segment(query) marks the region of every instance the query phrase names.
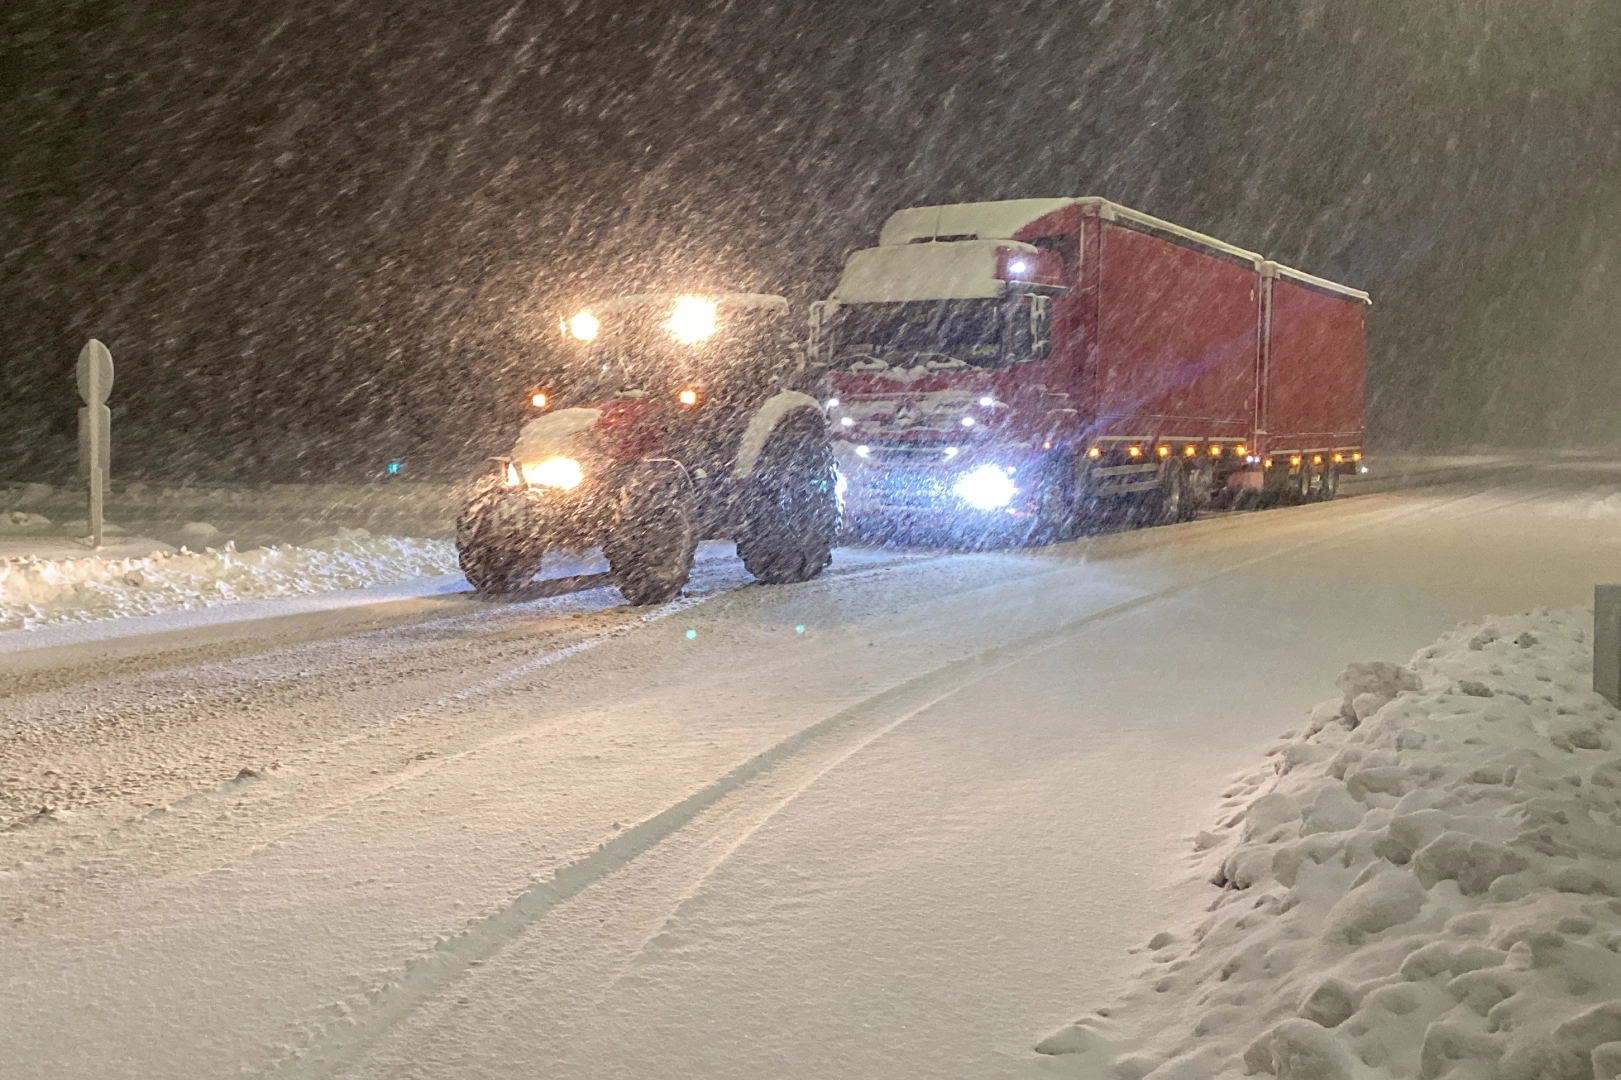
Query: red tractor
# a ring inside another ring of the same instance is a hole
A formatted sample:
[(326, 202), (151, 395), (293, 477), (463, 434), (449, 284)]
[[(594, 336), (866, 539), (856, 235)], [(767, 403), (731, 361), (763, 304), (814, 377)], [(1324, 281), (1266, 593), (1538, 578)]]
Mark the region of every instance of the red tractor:
[(665, 602), (678, 595), (688, 579), (698, 541), (731, 537), (746, 568), (762, 583), (807, 581), (828, 565), (840, 515), (837, 477), (822, 403), (793, 386), (809, 378), (803, 348), (784, 297), (754, 294), (706, 296), (636, 295), (591, 305), (562, 323), (563, 359), (557, 383), (530, 390), (527, 419), (513, 448), (475, 488), (456, 523), (459, 562), (470, 583), (481, 593), (511, 593), (530, 582), (548, 551), (601, 547), (616, 587), (635, 606)]

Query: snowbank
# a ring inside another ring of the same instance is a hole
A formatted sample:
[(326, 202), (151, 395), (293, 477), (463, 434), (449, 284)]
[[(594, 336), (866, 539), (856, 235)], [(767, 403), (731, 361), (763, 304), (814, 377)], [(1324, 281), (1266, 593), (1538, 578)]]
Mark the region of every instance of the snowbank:
[(1410, 665), (1353, 664), (1339, 679), (1344, 698), (1319, 705), (1306, 728), (1270, 751), (1271, 763), (1228, 790), (1219, 825), (1195, 840), (1197, 865), (1219, 890), (1202, 922), (1156, 935), (1141, 952), (1150, 962), (1122, 1002), (1050, 1035), (1036, 1049), (1073, 1063), (1076, 1075), (1158, 1080), (1272, 1075), (1289, 1080), (1364, 1080), (1417, 1077), (1462, 1080), (1610, 1080), (1621, 1075), (1621, 725), (1617, 712), (1591, 690), (1591, 611), (1535, 612), (1463, 627), (1418, 654)]
[(283, 597), (332, 590), (361, 588), (458, 571), (454, 545), (447, 541), (375, 537), (363, 530), (340, 530), (338, 535), (299, 546), (283, 545), (238, 552), (228, 543), (222, 550), (155, 552), (144, 557), (112, 559), (92, 557), (55, 560), (32, 558), (0, 560), (0, 631), (37, 628), (48, 625), (212, 606), (245, 599)]

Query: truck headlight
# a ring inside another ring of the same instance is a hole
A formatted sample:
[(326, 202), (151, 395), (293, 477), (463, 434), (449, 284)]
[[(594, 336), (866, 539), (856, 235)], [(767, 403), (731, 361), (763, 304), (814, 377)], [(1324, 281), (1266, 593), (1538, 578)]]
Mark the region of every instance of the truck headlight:
[(971, 507), (981, 510), (994, 510), (1007, 506), (1016, 494), (1018, 489), (1004, 467), (986, 463), (960, 476), (953, 485), (952, 491)]
[(537, 463), (527, 463), (522, 466), (524, 478), (529, 484), (569, 490), (577, 486), (583, 481), (584, 473), (581, 464), (576, 459), (558, 456), (546, 459)]

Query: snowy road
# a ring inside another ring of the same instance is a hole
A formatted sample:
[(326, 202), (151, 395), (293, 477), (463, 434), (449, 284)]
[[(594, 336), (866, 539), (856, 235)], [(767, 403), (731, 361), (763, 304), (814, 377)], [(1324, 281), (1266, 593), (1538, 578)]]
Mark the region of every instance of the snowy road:
[(1588, 600), (1593, 582), (1621, 575), (1620, 467), (1567, 464), (1494, 486), (1478, 483), (1212, 520), (1019, 555), (843, 552), (826, 578), (799, 587), (753, 588), (733, 560), (706, 562), (687, 598), (659, 610), (630, 611), (603, 587), (494, 605), (456, 596), (0, 657), (0, 894), (0, 1059), (5, 1077), (1034, 1076), (1066, 1067), (1029, 1051), (1038, 1037), (1117, 991), (1137, 964), (1124, 950), (1199, 900), (1177, 871), (1228, 775), (1251, 765), (1280, 731), (1297, 725), (1349, 660), (1401, 659), (1462, 618)]

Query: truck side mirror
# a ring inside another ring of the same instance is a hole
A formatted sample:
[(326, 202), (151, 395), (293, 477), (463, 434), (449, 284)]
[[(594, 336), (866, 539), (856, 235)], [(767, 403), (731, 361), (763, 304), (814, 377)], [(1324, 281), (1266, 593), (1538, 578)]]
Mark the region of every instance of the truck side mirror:
[(1031, 345), (1029, 355), (1034, 359), (1044, 359), (1050, 354), (1050, 297), (1043, 295), (1033, 295), (1029, 297), (1030, 307), (1029, 313)]
[(1017, 305), (1010, 310), (1006, 338), (1007, 358), (1014, 363), (1044, 358), (1049, 354), (1050, 298), (1043, 295), (1026, 295), (1019, 298)]
[(809, 313), (807, 351), (811, 363), (815, 363), (820, 360), (820, 341), (826, 306), (826, 301), (815, 301), (810, 304)]

